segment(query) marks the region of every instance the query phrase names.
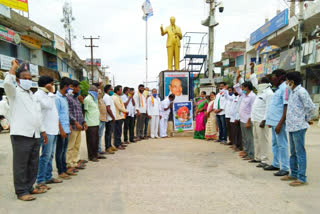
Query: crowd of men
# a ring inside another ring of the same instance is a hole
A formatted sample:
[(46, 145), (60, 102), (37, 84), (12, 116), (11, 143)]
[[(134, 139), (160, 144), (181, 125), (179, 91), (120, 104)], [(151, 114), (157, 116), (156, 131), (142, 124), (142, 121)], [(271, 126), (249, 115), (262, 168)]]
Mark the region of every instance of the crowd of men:
[[(280, 69), (274, 71), (271, 77), (264, 77), (258, 81), (255, 73), (253, 72), (248, 80), (245, 82), (238, 71), (234, 87), (228, 86), (223, 82), (219, 84), (219, 92), (216, 97), (215, 101), (220, 103), (219, 114), (216, 115), (219, 129), (219, 142), (226, 145), (230, 145), (243, 159), (252, 163), (258, 163), (257, 167), (269, 171), (275, 171), (274, 176), (281, 176), (281, 181), (291, 181), (289, 186), (300, 186), (307, 183), (306, 172), (306, 165), (305, 134), (310, 125), (313, 113), (316, 108), (310, 97), (306, 89), (302, 87), (302, 80), (300, 72), (288, 72)], [(269, 152), (269, 128), (271, 128), (272, 138), (272, 147), (273, 161), (269, 160), (268, 156)], [(291, 156), (289, 156), (289, 144)]]
[[(18, 60), (13, 60), (11, 69), (5, 78), (4, 87), (10, 105), (9, 118), (11, 127), (10, 133), (13, 151), (13, 172), (15, 192), (19, 200), (30, 201), (37, 199), (32, 195), (45, 193), (52, 188), (49, 184), (57, 184), (70, 179), (86, 167), (87, 160), (80, 160), (81, 133), (85, 130), (88, 155), (88, 160), (96, 163), (101, 159), (106, 159), (106, 154), (113, 154), (119, 150), (125, 150), (128, 144), (148, 139), (148, 122), (150, 129), (150, 138), (156, 138), (166, 138), (168, 119), (175, 96), (171, 95), (161, 102), (157, 94), (157, 90), (153, 88), (150, 94), (143, 85), (139, 85), (137, 94), (133, 88), (123, 87), (119, 85), (114, 88), (110, 85), (95, 84), (91, 85), (86, 96), (80, 96), (80, 82), (65, 77), (61, 78), (59, 90), (55, 90), (54, 81), (50, 76), (41, 76), (38, 81), (38, 90), (33, 94), (31, 90), (32, 84), (32, 77), (26, 64), (19, 65)], [(52, 162), (55, 158), (59, 178), (53, 178), (53, 167)], [(105, 148), (101, 147), (104, 134)], [(41, 153), (39, 158), (40, 148)]]
[[(88, 161), (80, 160), (81, 133), (85, 130), (88, 155), (88, 160), (96, 163), (101, 159), (106, 159), (106, 154), (113, 154), (119, 150), (125, 150), (128, 144), (147, 139), (149, 125), (151, 138), (167, 138), (167, 127), (169, 116), (175, 96), (171, 94), (165, 100), (160, 101), (155, 88), (149, 93), (143, 85), (139, 85), (137, 93), (133, 88), (124, 87), (98, 84), (89, 85), (88, 95), (84, 97), (80, 95), (80, 82), (65, 77), (61, 79), (59, 90), (55, 90), (54, 81), (50, 76), (40, 76), (38, 83), (39, 89), (33, 94), (31, 90), (32, 84), (32, 77), (25, 64), (19, 65), (18, 61), (12, 60), (12, 67), (5, 78), (4, 87), (10, 107), (9, 113), (10, 127), (10, 133), (13, 151), (13, 174), (15, 191), (18, 199), (25, 201), (35, 200), (34, 194), (43, 194), (52, 188), (49, 184), (56, 184), (70, 179), (86, 167)], [(282, 176), (281, 180), (291, 181), (290, 186), (298, 186), (306, 184), (306, 163), (305, 136), (315, 107), (306, 89), (302, 88), (302, 80), (299, 72), (293, 72), (287, 73), (282, 70), (275, 70), (273, 74), (271, 80), (265, 77), (258, 82), (256, 75), (252, 73), (249, 81), (244, 81), (238, 71), (236, 83), (233, 87), (229, 87), (224, 83), (220, 83), (220, 90), (216, 98), (219, 107), (217, 117), (217, 122), (219, 129), (219, 140), (222, 144), (231, 145), (234, 150), (240, 152), (240, 156), (251, 163), (260, 163), (256, 166), (267, 171), (277, 171), (274, 176)], [(271, 163), (268, 157), (269, 131), (268, 126), (272, 131), (272, 147), (273, 159)], [(53, 178), (52, 162), (55, 158), (59, 178)], [(101, 147), (104, 134), (105, 149)], [(290, 145), (291, 156), (289, 161), (288, 146)], [(39, 158), (40, 147), (42, 152)], [(287, 137), (289, 133), (289, 144)]]

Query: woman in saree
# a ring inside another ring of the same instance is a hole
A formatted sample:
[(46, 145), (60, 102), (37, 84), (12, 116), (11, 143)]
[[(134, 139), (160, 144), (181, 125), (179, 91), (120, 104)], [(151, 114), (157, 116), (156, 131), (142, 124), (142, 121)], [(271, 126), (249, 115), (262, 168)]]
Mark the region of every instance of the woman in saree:
[(205, 134), (205, 139), (210, 140), (217, 140), (218, 138), (218, 130), (217, 125), (216, 116), (214, 112), (214, 103), (216, 95), (213, 91), (210, 95), (210, 103), (208, 104), (207, 113), (207, 120)]
[(206, 98), (206, 92), (204, 91), (202, 92), (201, 93), (201, 98), (196, 104), (196, 109), (195, 113), (196, 117), (196, 122), (194, 135), (194, 139), (204, 139), (205, 135), (205, 119), (206, 121), (205, 115), (208, 105), (208, 101)]

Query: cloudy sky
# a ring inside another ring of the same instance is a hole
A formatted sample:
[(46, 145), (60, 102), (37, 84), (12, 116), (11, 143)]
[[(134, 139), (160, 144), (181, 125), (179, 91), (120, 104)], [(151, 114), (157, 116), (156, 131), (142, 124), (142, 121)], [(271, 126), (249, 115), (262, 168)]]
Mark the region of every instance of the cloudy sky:
[[(95, 44), (100, 46), (94, 50), (94, 57), (103, 59), (101, 64), (110, 66), (110, 70), (115, 76), (116, 84), (128, 85), (134, 87), (145, 80), (145, 23), (142, 19), (142, 11), (141, 6), (144, 0), (72, 0), (73, 14), (76, 20), (73, 24), (74, 31), (77, 37), (73, 42), (73, 46), (80, 57), (84, 59), (90, 57), (90, 49), (85, 47), (88, 41), (82, 40), (83, 36), (100, 36), (101, 40), (95, 40)], [(155, 80), (159, 73), (167, 68), (166, 43), (166, 37), (161, 37), (160, 32), (161, 23), (165, 26), (169, 25), (169, 20), (171, 16), (175, 16), (177, 25), (181, 27), (183, 33), (188, 32), (206, 32), (208, 28), (202, 27), (201, 22), (208, 14), (208, 8), (204, 0), (151, 0), (154, 11), (154, 16), (149, 19), (149, 80)], [(226, 44), (233, 41), (243, 41), (249, 38), (250, 34), (264, 23), (265, 18), (272, 18), (276, 13), (277, 8), (282, 10), (287, 7), (285, 0), (223, 0), (225, 9), (225, 13), (217, 13), (217, 20), (220, 24), (215, 29), (215, 60), (219, 60)], [(62, 7), (65, 0), (29, 0), (30, 14), (30, 19), (49, 29), (64, 38), (65, 34), (62, 24), (59, 20), (62, 18)]]

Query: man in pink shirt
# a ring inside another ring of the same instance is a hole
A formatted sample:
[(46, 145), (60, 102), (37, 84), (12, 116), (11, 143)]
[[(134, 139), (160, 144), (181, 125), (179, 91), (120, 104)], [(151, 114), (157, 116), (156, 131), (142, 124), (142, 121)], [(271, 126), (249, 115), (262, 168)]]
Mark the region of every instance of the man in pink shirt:
[(239, 80), (241, 77), (240, 73), (237, 78), (237, 83), (234, 87), (237, 92), (241, 97), (242, 95), (242, 100), (240, 106), (239, 112), (241, 125), (241, 129), (243, 146), (244, 151), (247, 155), (243, 156), (244, 160), (256, 161), (254, 159), (254, 147), (253, 140), (254, 142), (252, 124), (251, 120), (251, 116), (252, 106), (255, 100), (256, 96), (254, 92), (252, 91), (253, 87), (252, 83), (247, 81), (242, 84), (242, 90), (240, 85)]

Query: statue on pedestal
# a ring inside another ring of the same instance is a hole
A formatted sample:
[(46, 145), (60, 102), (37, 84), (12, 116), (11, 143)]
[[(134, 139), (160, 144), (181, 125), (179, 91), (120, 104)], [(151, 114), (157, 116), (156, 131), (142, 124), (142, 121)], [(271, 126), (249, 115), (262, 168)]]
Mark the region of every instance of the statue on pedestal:
[(168, 64), (168, 70), (173, 70), (173, 58), (174, 60), (174, 70), (180, 70), (180, 46), (181, 48), (180, 40), (182, 39), (182, 35), (181, 30), (178, 26), (175, 25), (175, 17), (171, 17), (170, 20), (171, 23), (170, 26), (166, 27), (164, 31), (162, 24), (161, 27), (161, 35), (163, 36), (167, 34), (168, 34), (166, 48), (167, 46)]

